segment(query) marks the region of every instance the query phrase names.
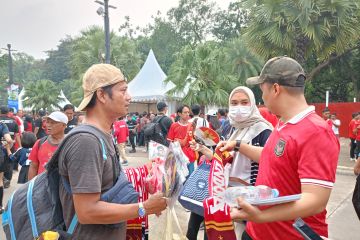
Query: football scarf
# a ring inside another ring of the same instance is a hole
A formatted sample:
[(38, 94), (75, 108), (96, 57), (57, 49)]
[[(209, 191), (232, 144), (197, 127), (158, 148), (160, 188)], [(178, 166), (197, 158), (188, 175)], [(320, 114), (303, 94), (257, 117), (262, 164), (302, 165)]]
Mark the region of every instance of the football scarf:
[(229, 156), (218, 151), (216, 151), (213, 158), (209, 178), (209, 195), (211, 196), (203, 201), (206, 232), (209, 240), (236, 240), (233, 223), (231, 219), (230, 212), (230, 208), (224, 201), (222, 194), (225, 190), (226, 186), (225, 184), (224, 167), (223, 162), (229, 161)]
[[(148, 174), (148, 170), (146, 166), (135, 168), (128, 168), (124, 170), (128, 179), (133, 185), (135, 189), (139, 194), (138, 202), (143, 202), (147, 200), (149, 195), (145, 188), (145, 179)], [(126, 238), (128, 240), (137, 239), (148, 240), (148, 217), (146, 216), (143, 218), (137, 218), (127, 221), (127, 225)]]

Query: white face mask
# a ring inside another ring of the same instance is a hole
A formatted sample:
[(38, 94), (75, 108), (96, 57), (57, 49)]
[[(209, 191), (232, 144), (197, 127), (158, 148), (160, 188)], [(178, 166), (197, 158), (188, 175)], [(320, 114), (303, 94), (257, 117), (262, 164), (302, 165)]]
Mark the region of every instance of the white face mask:
[(230, 121), (237, 122), (241, 122), (245, 120), (250, 116), (251, 110), (251, 106), (230, 106), (229, 109), (229, 113), (228, 115), (230, 119)]

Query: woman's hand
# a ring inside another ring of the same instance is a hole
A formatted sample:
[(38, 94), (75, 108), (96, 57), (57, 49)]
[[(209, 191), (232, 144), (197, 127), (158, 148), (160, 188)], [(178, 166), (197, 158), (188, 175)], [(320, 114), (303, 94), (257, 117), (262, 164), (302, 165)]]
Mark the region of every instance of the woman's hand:
[(195, 140), (191, 140), (189, 143), (192, 150), (200, 152), (204, 155), (205, 155), (207, 159), (212, 159), (213, 155), (213, 154), (212, 150), (211, 150), (204, 145), (201, 144), (196, 142)]
[(220, 141), (217, 146), (216, 149), (219, 149), (221, 152), (228, 151), (230, 152), (231, 151), (235, 148), (236, 144), (236, 141)]

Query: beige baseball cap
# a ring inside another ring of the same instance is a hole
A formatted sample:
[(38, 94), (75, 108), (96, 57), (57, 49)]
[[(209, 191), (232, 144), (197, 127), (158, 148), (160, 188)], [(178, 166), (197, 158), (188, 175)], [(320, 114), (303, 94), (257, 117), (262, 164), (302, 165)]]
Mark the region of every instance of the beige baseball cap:
[(93, 95), (99, 88), (108, 86), (119, 82), (126, 81), (124, 76), (121, 71), (121, 70), (114, 66), (109, 64), (94, 64), (84, 74), (82, 82), (83, 82), (82, 86), (84, 91), (84, 96), (82, 101), (78, 107), (78, 110), (81, 111), (85, 110), (91, 99)]

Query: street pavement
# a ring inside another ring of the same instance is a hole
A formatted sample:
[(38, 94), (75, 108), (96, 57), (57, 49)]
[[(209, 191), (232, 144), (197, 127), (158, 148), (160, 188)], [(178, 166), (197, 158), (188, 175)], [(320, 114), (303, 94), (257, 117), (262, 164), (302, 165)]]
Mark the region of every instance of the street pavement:
[[(356, 240), (360, 239), (359, 234), (359, 229), (360, 223), (353, 208), (351, 200), (356, 178), (353, 173), (352, 170), (354, 163), (349, 161), (349, 148), (348, 139), (342, 138), (340, 142), (341, 144), (341, 148), (338, 167), (336, 177), (336, 181), (327, 206), (327, 221), (329, 225), (329, 238), (332, 240)], [(160, 217), (152, 216), (149, 217), (150, 227), (150, 240), (156, 240), (165, 233), (166, 218), (166, 214), (162, 214)], [(132, 154), (128, 153), (129, 163), (129, 167), (141, 166), (147, 162), (147, 154), (143, 148), (137, 148), (137, 152)], [(187, 224), (189, 217), (189, 213), (177, 203), (175, 208), (183, 234), (186, 234)], [(17, 172), (14, 172), (14, 177), (10, 188), (5, 189), (4, 200), (5, 204), (13, 191), (17, 189), (20, 185), (16, 184), (17, 176)], [(203, 240), (203, 231), (199, 231), (198, 240)], [(0, 231), (0, 240), (5, 239), (3, 231)], [(176, 229), (175, 223), (172, 228)]]

